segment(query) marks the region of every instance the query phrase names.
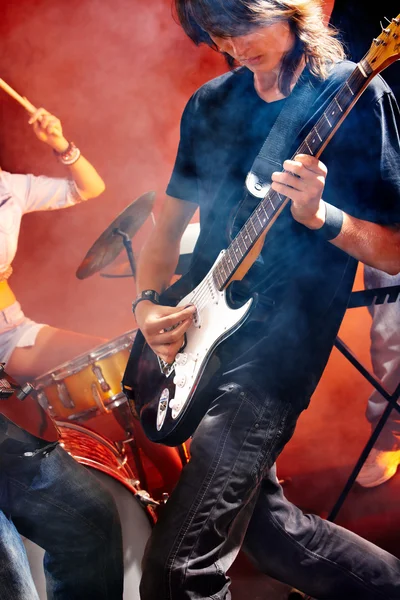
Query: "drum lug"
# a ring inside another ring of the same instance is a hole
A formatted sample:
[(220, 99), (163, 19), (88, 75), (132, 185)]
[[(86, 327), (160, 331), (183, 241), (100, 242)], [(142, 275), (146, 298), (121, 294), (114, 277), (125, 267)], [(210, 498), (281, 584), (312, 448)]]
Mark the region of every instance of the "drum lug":
[(96, 383), (92, 383), (91, 386), (92, 396), (100, 412), (104, 413), (108, 413), (111, 411), (105, 405), (99, 391)]
[(160, 506), (160, 502), (154, 500), (146, 490), (139, 490), (141, 489), (137, 490), (137, 497), (140, 502), (143, 506), (147, 506), (156, 507)]
[(107, 392), (111, 390), (110, 386), (107, 382), (104, 376), (101, 368), (99, 365), (93, 364), (92, 367), (92, 371), (96, 378), (103, 392)]
[(38, 390), (37, 393), (37, 398), (38, 402), (43, 409), (49, 413), (52, 417), (56, 417), (56, 415), (44, 391), (42, 390)]
[(75, 408), (75, 404), (72, 399), (66, 386), (64, 382), (57, 382), (56, 385), (58, 394), (61, 401), (64, 407), (69, 409), (71, 408)]

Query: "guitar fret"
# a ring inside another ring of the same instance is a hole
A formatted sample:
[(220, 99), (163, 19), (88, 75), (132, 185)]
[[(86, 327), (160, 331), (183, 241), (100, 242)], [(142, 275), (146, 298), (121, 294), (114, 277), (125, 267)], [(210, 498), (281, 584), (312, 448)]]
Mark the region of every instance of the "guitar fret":
[(228, 273), (227, 272), (226, 268), (225, 267), (225, 263), (224, 256), (220, 262), (222, 271), (223, 271), (223, 277), (226, 278)]
[(305, 143), (308, 149), (310, 154), (313, 155), (313, 151), (310, 146), (308, 142), (307, 141), (307, 137), (305, 140)]
[[(313, 130), (314, 130), (316, 134), (319, 139), (320, 142), (322, 142), (322, 139), (316, 126), (314, 126)], [(316, 138), (314, 138), (313, 143), (315, 139)]]
[(240, 232), (238, 236), (238, 244), (243, 257), (244, 256), (247, 250), (247, 247), (244, 240), (242, 232)]
[(345, 83), (345, 85), (349, 90), (352, 96), (354, 96), (354, 93), (351, 88), (347, 80)]
[(263, 227), (268, 218), (268, 215), (263, 211), (265, 215), (265, 217), (261, 218), (260, 217), (259, 213), (261, 212), (263, 208), (262, 203), (257, 209), (257, 215), (260, 221), (260, 223)]
[(343, 110), (341, 106), (338, 101), (337, 97), (335, 97), (334, 100), (336, 104), (340, 111), (341, 112), (343, 112)]
[(325, 118), (330, 128), (332, 128), (332, 126), (326, 114), (326, 112), (324, 112), (323, 115)]
[[(244, 239), (246, 244), (246, 249), (248, 249), (253, 241), (249, 232), (247, 228), (247, 221), (244, 226), (245, 235)], [(248, 239), (249, 241), (249, 242), (247, 241)]]
[(222, 283), (219, 279), (219, 272), (218, 265), (213, 269), (212, 274), (213, 281), (216, 287), (219, 288)]
[(235, 253), (235, 257), (237, 260), (237, 252), (240, 251), (240, 247), (238, 245), (238, 241), (236, 237), (234, 241), (235, 243), (236, 241), (236, 248), (234, 247), (233, 249)]
[(252, 216), (251, 216), (248, 221), (250, 222), (253, 228), (256, 235), (257, 238), (258, 233), (253, 222), (253, 220)]
[[(264, 202), (261, 202), (260, 205), (260, 212), (261, 210), (264, 214), (266, 218), (266, 220), (269, 220), (270, 216), (268, 210), (268, 208), (272, 205), (268, 204), (266, 206)], [(265, 200), (268, 202), (268, 199)], [(264, 221), (265, 223), (265, 220)]]

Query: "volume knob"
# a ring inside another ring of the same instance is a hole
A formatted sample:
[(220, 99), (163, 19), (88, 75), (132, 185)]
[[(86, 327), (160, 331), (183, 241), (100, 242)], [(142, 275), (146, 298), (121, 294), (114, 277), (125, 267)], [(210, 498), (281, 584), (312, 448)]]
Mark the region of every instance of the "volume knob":
[(173, 382), (176, 386), (180, 387), (184, 387), (186, 382), (186, 376), (184, 375), (176, 375), (173, 380)]

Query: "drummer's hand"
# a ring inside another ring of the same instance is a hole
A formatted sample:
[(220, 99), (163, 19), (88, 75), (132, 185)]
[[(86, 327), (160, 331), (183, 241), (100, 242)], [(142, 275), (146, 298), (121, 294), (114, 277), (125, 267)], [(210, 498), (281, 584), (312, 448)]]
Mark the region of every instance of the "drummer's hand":
[(43, 108), (39, 108), (30, 117), (29, 122), (32, 126), (37, 138), (50, 146), (58, 152), (64, 152), (68, 147), (68, 142), (63, 135), (62, 126), (60, 120)]
[(157, 355), (163, 360), (168, 363), (172, 363), (176, 355), (182, 347), (184, 343), (184, 335), (192, 323), (196, 308), (192, 305), (185, 307), (170, 307), (161, 305), (157, 305), (149, 301), (143, 301), (137, 305), (135, 313), (136, 321), (148, 344)]

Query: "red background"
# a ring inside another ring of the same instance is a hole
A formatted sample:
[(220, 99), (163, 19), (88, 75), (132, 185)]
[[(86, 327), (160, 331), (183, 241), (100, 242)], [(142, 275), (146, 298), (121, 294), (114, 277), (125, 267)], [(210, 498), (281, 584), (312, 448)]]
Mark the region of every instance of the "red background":
[[(0, 76), (36, 106), (43, 106), (62, 120), (66, 137), (75, 142), (104, 178), (107, 188), (100, 198), (64, 211), (28, 215), (24, 217), (11, 284), (27, 315), (38, 321), (81, 332), (113, 338), (134, 327), (130, 304), (136, 292), (131, 279), (109, 280), (97, 274), (83, 281), (76, 279), (75, 272), (89, 248), (120, 212), (137, 197), (146, 191), (156, 190), (156, 216), (172, 166), (179, 138), (179, 121), (182, 110), (191, 93), (202, 83), (226, 69), (222, 58), (207, 48), (196, 48), (172, 19), (170, 0), (21, 0), (14, 3), (2, 0)], [(367, 440), (369, 429), (363, 415), (371, 387), (335, 349), (309, 409), (301, 418), (294, 438), (280, 458), (281, 472), (291, 476), (313, 474), (306, 486), (311, 504), (319, 495), (310, 492), (332, 484), (334, 489), (325, 509), (329, 509)], [(16, 102), (0, 92), (0, 164), (6, 171), (64, 176), (64, 171), (54, 158), (50, 149), (36, 140), (27, 123), (28, 115)], [(369, 318), (366, 309), (348, 311), (340, 335), (360, 358), (369, 366)], [(390, 502), (380, 488), (363, 496), (367, 508), (372, 498), (376, 510), (390, 510)], [(134, 250), (138, 250), (149, 231), (148, 222), (133, 240)], [(318, 473), (329, 473), (329, 482), (321, 483)], [(356, 286), (362, 287), (360, 270)]]

